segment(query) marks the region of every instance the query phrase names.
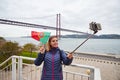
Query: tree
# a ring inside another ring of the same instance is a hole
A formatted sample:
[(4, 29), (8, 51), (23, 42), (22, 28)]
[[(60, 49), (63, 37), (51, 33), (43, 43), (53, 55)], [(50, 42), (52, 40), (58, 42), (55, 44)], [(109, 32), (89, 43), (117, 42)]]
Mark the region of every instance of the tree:
[[(0, 64), (2, 62), (8, 58), (13, 55), (16, 55), (20, 53), (21, 51), (21, 47), (18, 46), (18, 43), (14, 42), (5, 42), (0, 48)], [(7, 64), (8, 66), (8, 63)]]
[(2, 40), (3, 41), (7, 41), (2, 37), (0, 37), (0, 42)]
[(33, 51), (37, 50), (36, 45), (31, 43), (28, 43), (23, 46), (23, 51), (30, 52), (32, 53)]
[(18, 43), (9, 41), (9, 42), (4, 43), (1, 48), (0, 51), (3, 55), (4, 54), (9, 57), (13, 55), (19, 54), (20, 52), (20, 46), (19, 48)]
[(6, 41), (3, 37), (0, 37), (0, 49), (2, 46)]

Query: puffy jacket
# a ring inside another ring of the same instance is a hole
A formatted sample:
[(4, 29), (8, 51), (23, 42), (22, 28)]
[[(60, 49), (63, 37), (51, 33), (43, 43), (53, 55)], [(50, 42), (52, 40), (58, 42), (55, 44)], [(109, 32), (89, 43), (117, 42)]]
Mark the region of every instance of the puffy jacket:
[(58, 48), (54, 48), (52, 49), (48, 52), (45, 52), (45, 54), (40, 54), (39, 52), (38, 56), (34, 62), (35, 65), (38, 66), (44, 61), (44, 65), (43, 66), (41, 80), (63, 80), (62, 64), (62, 63), (66, 65), (70, 65), (73, 59), (68, 59), (66, 53)]

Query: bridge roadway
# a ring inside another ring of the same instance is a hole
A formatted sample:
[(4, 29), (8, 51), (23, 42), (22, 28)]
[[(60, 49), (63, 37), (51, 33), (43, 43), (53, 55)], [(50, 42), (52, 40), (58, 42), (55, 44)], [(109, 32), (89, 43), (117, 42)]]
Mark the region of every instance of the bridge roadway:
[(42, 25), (29, 23), (16, 21), (4, 19), (0, 19), (0, 24), (14, 25), (17, 26), (29, 27), (36, 28), (46, 29), (55, 30), (60, 29), (58, 30), (69, 32), (78, 33), (87, 34), (89, 34), (84, 32), (73, 30), (61, 28), (57, 28), (55, 27)]

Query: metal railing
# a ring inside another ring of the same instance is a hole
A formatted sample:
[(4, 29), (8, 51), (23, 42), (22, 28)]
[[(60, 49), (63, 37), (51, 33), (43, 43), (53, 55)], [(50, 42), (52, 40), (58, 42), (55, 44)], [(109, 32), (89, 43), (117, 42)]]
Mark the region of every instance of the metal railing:
[[(41, 76), (42, 67), (40, 66), (37, 67), (33, 64), (28, 64), (22, 61), (24, 60), (28, 60), (33, 61), (36, 59), (34, 58), (19, 56), (11, 56), (11, 57), (7, 59), (7, 60), (0, 64), (0, 80), (40, 80)], [(101, 80), (100, 70), (99, 69), (94, 67), (94, 66), (83, 65), (77, 64), (72, 64), (68, 66), (65, 66), (65, 68), (63, 64), (63, 75), (64, 80)], [(8, 65), (4, 67), (4, 66), (8, 61)]]

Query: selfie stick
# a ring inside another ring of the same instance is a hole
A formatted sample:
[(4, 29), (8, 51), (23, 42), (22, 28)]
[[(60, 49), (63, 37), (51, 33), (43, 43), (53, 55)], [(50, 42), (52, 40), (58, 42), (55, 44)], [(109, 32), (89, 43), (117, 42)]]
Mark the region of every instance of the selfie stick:
[(90, 30), (94, 31), (94, 33), (89, 35), (87, 39), (84, 41), (71, 52), (71, 55), (73, 53), (81, 46), (89, 39), (95, 35), (93, 34), (95, 34), (99, 31), (97, 30), (101, 30), (101, 25), (100, 24), (95, 22), (91, 22), (90, 25)]

